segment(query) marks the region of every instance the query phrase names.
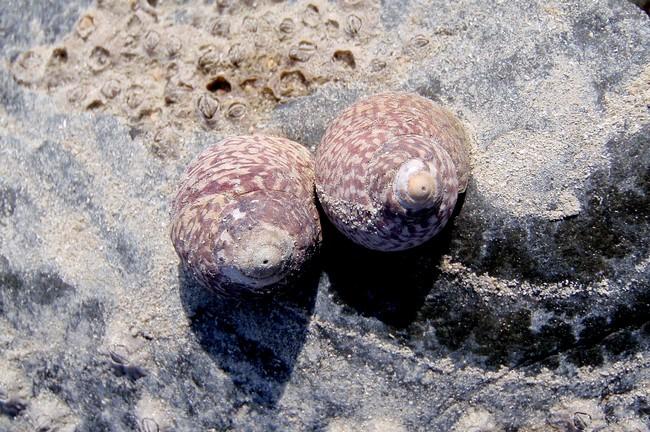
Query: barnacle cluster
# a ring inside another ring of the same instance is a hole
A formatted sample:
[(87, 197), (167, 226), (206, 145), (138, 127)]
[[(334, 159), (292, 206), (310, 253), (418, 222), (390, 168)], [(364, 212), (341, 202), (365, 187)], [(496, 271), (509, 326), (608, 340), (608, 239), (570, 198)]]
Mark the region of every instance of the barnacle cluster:
[[(392, 52), (382, 29), (378, 0), (358, 0), (286, 2), (276, 0), (242, 1), (219, 0), (213, 3), (198, 2), (190, 7), (186, 3), (152, 0), (97, 0), (95, 6), (82, 14), (71, 33), (53, 45), (36, 47), (20, 54), (11, 63), (12, 74), (19, 83), (51, 94), (61, 103), (74, 109), (104, 111), (127, 119), (129, 123), (155, 132), (167, 129), (157, 140), (181, 131), (200, 127), (238, 133), (256, 130), (275, 106), (292, 98), (307, 95), (326, 82), (362, 80), (370, 74), (383, 73), (404, 63), (388, 59)], [(151, 147), (157, 157), (173, 157), (177, 151), (165, 148), (164, 144)], [(426, 45), (427, 40), (418, 40), (412, 44), (409, 39), (401, 52)]]

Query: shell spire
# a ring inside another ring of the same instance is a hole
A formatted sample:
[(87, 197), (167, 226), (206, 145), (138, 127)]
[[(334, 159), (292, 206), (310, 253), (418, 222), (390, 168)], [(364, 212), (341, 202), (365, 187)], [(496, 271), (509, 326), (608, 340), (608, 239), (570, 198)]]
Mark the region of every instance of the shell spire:
[(391, 92), (374, 96), (356, 103), (342, 112), (328, 128), (317, 150), (316, 161), (316, 182), (318, 195), (325, 212), (336, 227), (352, 240), (371, 249), (389, 251), (408, 249), (421, 244), (433, 237), (443, 228), (453, 213), (458, 195), (466, 190), (470, 169), (467, 148), (468, 136), (459, 121), (447, 110), (416, 94)]

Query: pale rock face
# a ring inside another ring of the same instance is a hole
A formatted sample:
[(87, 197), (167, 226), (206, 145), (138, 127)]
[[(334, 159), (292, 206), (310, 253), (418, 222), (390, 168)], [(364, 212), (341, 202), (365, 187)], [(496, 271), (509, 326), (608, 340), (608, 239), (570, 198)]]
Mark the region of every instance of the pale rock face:
[(462, 416), (454, 426), (453, 429), (454, 432), (503, 432), (504, 430), (497, 422), (492, 414), (488, 411), (484, 409), (469, 408)]

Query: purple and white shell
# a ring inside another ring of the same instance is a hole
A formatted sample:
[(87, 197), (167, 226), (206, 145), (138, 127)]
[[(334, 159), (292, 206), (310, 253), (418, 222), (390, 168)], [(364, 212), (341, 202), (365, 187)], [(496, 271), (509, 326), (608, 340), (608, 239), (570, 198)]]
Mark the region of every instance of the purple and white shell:
[(321, 240), (321, 231), (318, 212), (315, 202), (313, 160), (308, 150), (299, 144), (283, 138), (256, 135), (227, 138), (203, 151), (188, 167), (172, 204), (171, 239), (183, 265), (205, 286), (222, 294), (235, 295), (246, 292), (265, 293), (299, 273), (314, 254)]
[(358, 102), (344, 110), (327, 129), (317, 150), (316, 159), (316, 189), (323, 209), (333, 224), (351, 240), (370, 249), (385, 251), (405, 250), (422, 244), (437, 234), (446, 224), (453, 212), (459, 193), (466, 190), (470, 172), (467, 133), (452, 113), (416, 94), (392, 92), (377, 95)]

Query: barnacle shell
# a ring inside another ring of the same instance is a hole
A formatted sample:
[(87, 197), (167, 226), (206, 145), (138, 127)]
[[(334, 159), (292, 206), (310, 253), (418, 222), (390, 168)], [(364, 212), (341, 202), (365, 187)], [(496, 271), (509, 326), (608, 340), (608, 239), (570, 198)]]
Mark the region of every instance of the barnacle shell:
[(298, 273), (313, 255), (320, 241), (321, 235), (318, 213), (315, 203), (313, 161), (307, 149), (296, 143), (283, 138), (256, 135), (227, 138), (203, 151), (188, 167), (172, 204), (171, 240), (184, 266), (204, 285), (221, 293), (232, 294), (246, 292), (265, 293)]
[(422, 244), (440, 231), (453, 213), (459, 192), (464, 192), (467, 186), (470, 170), (467, 149), (467, 135), (459, 121), (448, 111), (415, 94), (391, 92), (374, 96), (356, 103), (340, 114), (328, 128), (317, 150), (316, 161), (316, 179), (318, 196), (325, 212), (333, 223), (350, 239), (370, 249), (388, 251), (403, 250)]

